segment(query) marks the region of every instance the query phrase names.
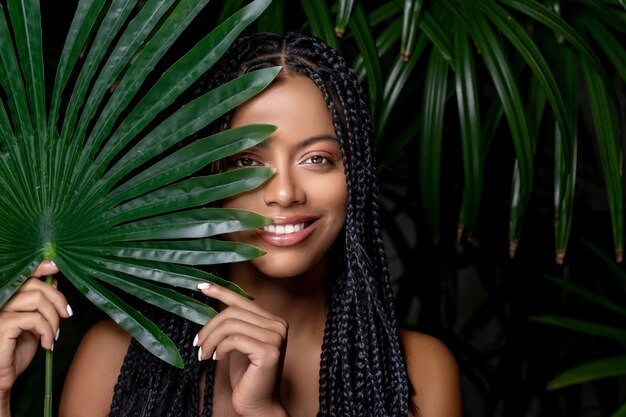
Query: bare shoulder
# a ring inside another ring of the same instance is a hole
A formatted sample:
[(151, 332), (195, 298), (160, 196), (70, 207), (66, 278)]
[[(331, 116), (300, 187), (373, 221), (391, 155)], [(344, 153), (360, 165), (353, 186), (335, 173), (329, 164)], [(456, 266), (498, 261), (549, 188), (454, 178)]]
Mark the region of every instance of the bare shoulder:
[(406, 356), (407, 372), (415, 390), (413, 400), (419, 410), (418, 417), (459, 417), (462, 413), (460, 379), (458, 367), (455, 358), (447, 347), (439, 340), (431, 336), (421, 333), (405, 330), (400, 330), (400, 340)]
[(59, 413), (59, 417), (89, 417), (108, 416), (110, 409), (114, 388), (120, 372), (123, 361), (131, 341), (131, 336), (111, 320), (104, 320), (93, 326), (85, 335), (75, 355), (67, 375), (61, 399)]

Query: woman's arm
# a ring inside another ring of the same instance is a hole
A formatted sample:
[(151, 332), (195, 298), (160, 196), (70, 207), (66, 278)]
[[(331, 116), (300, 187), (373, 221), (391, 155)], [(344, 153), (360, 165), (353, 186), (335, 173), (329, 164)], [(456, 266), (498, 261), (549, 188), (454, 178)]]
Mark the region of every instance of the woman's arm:
[(87, 332), (78, 348), (67, 375), (61, 399), (59, 411), (59, 417), (104, 417), (109, 414), (115, 385), (119, 375), (123, 361), (131, 341), (131, 336), (111, 320), (105, 320), (95, 325)]
[(407, 372), (415, 390), (412, 400), (418, 406), (418, 417), (460, 417), (462, 413), (460, 378), (456, 361), (446, 346), (436, 338), (420, 333), (405, 330), (401, 330), (400, 339), (405, 352), (407, 364)]

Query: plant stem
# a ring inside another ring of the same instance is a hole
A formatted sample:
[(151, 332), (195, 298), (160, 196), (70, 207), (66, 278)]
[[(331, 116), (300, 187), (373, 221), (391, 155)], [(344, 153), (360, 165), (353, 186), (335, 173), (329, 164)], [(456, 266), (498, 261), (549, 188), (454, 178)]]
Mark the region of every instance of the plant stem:
[[(44, 417), (52, 417), (52, 383), (53, 361), (53, 354), (52, 350), (46, 350), (45, 355), (45, 384), (44, 407)], [(53, 279), (52, 275), (48, 275), (46, 279), (46, 284), (53, 285)]]

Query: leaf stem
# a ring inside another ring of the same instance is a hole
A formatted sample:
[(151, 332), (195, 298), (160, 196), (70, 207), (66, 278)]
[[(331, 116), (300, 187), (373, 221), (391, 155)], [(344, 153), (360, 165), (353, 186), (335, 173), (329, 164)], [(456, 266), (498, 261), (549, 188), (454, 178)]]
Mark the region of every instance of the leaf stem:
[[(52, 383), (53, 361), (53, 353), (51, 349), (45, 351), (45, 383), (44, 406), (44, 417), (52, 417)], [(53, 285), (53, 279), (52, 275), (46, 276), (46, 284)]]

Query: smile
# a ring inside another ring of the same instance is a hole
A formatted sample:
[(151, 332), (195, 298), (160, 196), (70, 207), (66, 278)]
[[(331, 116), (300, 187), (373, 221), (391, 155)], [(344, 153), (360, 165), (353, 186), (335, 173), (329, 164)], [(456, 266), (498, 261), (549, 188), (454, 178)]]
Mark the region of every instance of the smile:
[(298, 223), (294, 224), (274, 225), (268, 225), (263, 228), (266, 232), (279, 235), (286, 234), (290, 234), (294, 233), (299, 232), (305, 228), (305, 223)]
[(319, 219), (316, 218), (303, 221), (290, 223), (283, 223), (285, 220), (279, 220), (280, 224), (275, 223), (256, 230), (262, 240), (272, 246), (278, 246), (283, 247), (296, 245), (307, 239), (317, 227)]

